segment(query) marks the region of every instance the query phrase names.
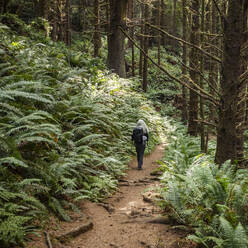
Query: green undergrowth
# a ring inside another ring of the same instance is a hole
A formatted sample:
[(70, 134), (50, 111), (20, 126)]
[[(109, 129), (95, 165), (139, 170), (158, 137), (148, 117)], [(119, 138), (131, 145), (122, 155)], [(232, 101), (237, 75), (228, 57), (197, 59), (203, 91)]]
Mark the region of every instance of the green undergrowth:
[[(160, 112), (162, 116), (174, 116), (179, 115), (179, 111), (176, 107), (175, 99), (181, 94), (181, 87), (178, 82), (175, 81), (169, 77), (152, 63), (149, 59), (148, 64), (149, 72), (147, 76), (148, 83), (147, 88), (146, 97), (153, 102), (154, 107), (155, 106), (156, 110)], [(181, 77), (181, 57), (177, 56), (171, 52), (167, 51), (165, 48), (161, 47), (161, 66), (170, 72), (173, 76), (178, 78)], [(157, 59), (157, 48), (155, 47), (149, 50), (149, 55), (155, 62)], [(132, 56), (131, 49), (129, 48), (126, 56), (127, 62), (130, 66), (132, 63)], [(137, 91), (142, 91), (140, 81), (139, 79), (135, 85), (134, 83), (134, 89)], [(135, 61), (139, 61), (139, 57), (140, 53), (136, 47), (134, 50)], [(137, 62), (135, 65), (135, 75), (139, 75), (139, 67)], [(129, 72), (130, 77), (131, 75), (131, 68)]]
[(147, 123), (150, 130), (150, 151), (159, 141), (158, 135), (162, 130), (162, 121), (148, 100), (144, 96), (133, 91), (131, 81), (120, 79), (115, 75), (108, 72), (100, 59), (93, 58), (80, 50), (80, 42), (68, 49), (63, 43), (54, 43), (42, 34), (35, 33), (35, 26), (25, 26), (25, 36), (20, 36), (7, 26), (0, 23), (0, 172), (0, 247), (12, 247), (16, 245), (22, 245), (28, 234), (33, 232), (47, 221), (51, 212), (63, 220), (70, 221), (67, 210), (78, 208), (76, 202), (85, 198), (94, 201), (102, 200), (117, 188), (119, 178), (124, 175), (127, 165), (134, 153), (134, 148), (130, 138), (132, 129), (139, 118), (143, 118)]
[(168, 211), (173, 219), (180, 225), (184, 225), (186, 230), (190, 230), (191, 234), (187, 237), (198, 243), (200, 247), (231, 248), (247, 247), (248, 219), (247, 209), (248, 199), (248, 170), (236, 170), (234, 166), (228, 161), (220, 167), (214, 163), (215, 142), (211, 141), (209, 145), (209, 154), (201, 154), (199, 149), (200, 145), (199, 138), (190, 137), (186, 133), (186, 129), (182, 124), (168, 119), (166, 123), (167, 134), (169, 138), (169, 143), (166, 148), (166, 152), (160, 168), (163, 172), (161, 179), (162, 186), (160, 190), (162, 199), (160, 203), (162, 207)]

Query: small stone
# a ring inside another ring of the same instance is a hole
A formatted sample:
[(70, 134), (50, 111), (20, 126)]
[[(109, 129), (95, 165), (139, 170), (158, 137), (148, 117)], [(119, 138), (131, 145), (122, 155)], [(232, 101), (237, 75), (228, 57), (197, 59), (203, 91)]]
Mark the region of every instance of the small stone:
[(118, 248), (118, 246), (116, 244), (112, 243), (110, 243), (110, 246), (114, 248)]

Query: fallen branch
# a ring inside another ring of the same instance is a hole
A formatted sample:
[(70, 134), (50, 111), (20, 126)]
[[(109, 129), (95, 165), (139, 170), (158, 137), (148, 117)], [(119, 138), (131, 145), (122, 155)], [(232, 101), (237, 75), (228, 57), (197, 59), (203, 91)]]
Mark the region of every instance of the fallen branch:
[(121, 224), (138, 223), (143, 223), (160, 224), (175, 224), (175, 220), (174, 220), (167, 216), (156, 216), (158, 217), (154, 217), (150, 218), (152, 217), (146, 218), (148, 217), (139, 218), (135, 218), (135, 219), (122, 222), (121, 223)]
[(83, 233), (84, 233), (92, 229), (93, 227), (93, 223), (91, 219), (92, 218), (87, 217), (84, 219), (84, 223), (81, 224), (71, 230), (61, 234), (59, 234), (61, 235), (54, 237), (62, 243), (66, 243), (67, 242), (71, 239), (76, 237)]
[(48, 247), (49, 248), (53, 248), (50, 238), (50, 236), (48, 232), (44, 232), (45, 240)]

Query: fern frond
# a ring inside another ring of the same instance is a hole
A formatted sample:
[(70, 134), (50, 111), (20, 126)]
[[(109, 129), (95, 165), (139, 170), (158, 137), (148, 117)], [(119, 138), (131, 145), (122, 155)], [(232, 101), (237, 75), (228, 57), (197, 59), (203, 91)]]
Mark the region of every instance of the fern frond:
[(28, 166), (27, 164), (20, 160), (16, 158), (12, 157), (4, 157), (6, 158), (1, 158), (0, 161), (0, 165), (13, 165), (22, 167), (27, 168)]
[[(234, 238), (235, 246), (232, 247), (240, 248), (244, 248), (248, 247), (248, 238), (246, 234), (246, 232), (244, 228), (241, 224), (240, 222), (235, 229), (234, 236)], [(232, 248), (229, 245), (228, 243), (228, 247)]]
[(61, 205), (59, 201), (56, 198), (52, 197), (51, 197), (48, 204), (51, 209), (60, 216), (63, 220), (67, 221), (71, 221), (71, 219), (66, 213), (64, 209)]
[(0, 103), (0, 111), (6, 110), (5, 111), (6, 113), (11, 112), (16, 115), (22, 117), (23, 115), (22, 111), (19, 109), (15, 107), (14, 106), (7, 103)]
[(47, 143), (55, 147), (58, 147), (58, 145), (54, 140), (43, 137), (37, 136), (33, 136), (29, 137), (27, 133), (27, 136), (21, 137), (23, 136), (18, 137), (17, 142), (18, 144), (22, 142), (40, 143), (41, 142)]
[[(25, 99), (32, 100), (33, 100), (44, 103), (48, 104), (52, 104), (54, 102), (46, 98), (42, 97), (37, 94), (24, 92), (23, 91), (11, 90), (4, 90), (4, 93), (1, 93), (7, 95), (11, 99), (12, 97), (12, 99), (16, 97), (21, 97)], [(0, 96), (1, 98), (1, 94), (0, 92)]]
[(74, 143), (77, 145), (80, 145), (85, 144), (89, 142), (94, 142), (95, 140), (102, 139), (106, 137), (108, 137), (108, 135), (104, 134), (91, 134), (87, 136), (82, 138)]

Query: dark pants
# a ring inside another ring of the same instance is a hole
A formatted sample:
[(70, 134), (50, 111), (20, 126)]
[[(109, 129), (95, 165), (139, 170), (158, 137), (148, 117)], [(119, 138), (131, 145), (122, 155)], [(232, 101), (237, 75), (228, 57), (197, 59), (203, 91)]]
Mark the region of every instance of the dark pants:
[(137, 158), (138, 164), (138, 168), (141, 169), (143, 164), (143, 158), (146, 145), (144, 144), (136, 144), (135, 147), (136, 145)]

